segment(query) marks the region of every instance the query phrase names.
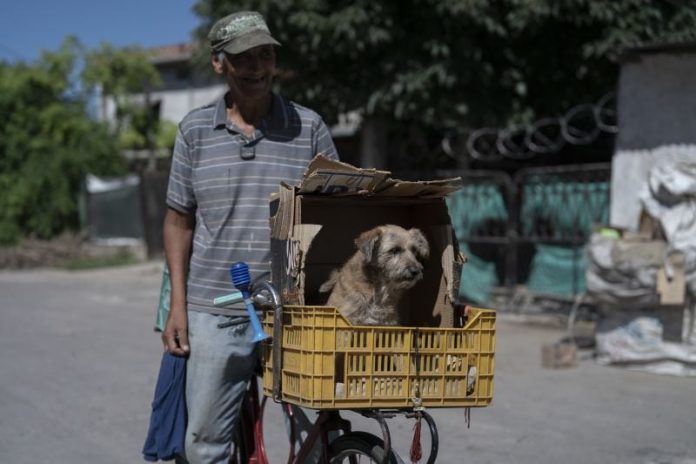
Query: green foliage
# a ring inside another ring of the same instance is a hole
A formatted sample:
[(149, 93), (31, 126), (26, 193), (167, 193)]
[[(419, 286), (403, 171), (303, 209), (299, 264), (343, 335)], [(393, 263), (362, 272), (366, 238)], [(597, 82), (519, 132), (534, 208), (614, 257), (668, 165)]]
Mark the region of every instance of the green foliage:
[(149, 130), (147, 126), (140, 125), (137, 121), (141, 119), (136, 115), (128, 126), (121, 130), (118, 137), (118, 142), (120, 147), (126, 149), (146, 149), (150, 148), (157, 149), (173, 149), (175, 141), (177, 129), (178, 125), (170, 121), (162, 120), (153, 120), (152, 124), (150, 127), (153, 132), (151, 136), (153, 140), (149, 143), (145, 132)]
[(155, 145), (157, 148), (166, 149), (172, 150), (174, 146), (177, 132), (178, 128), (177, 124), (170, 121), (159, 121), (158, 130), (155, 136)]
[[(81, 77), (86, 88), (92, 91), (98, 90), (103, 98), (112, 97), (116, 106), (116, 124), (114, 131), (118, 136), (120, 148), (137, 149), (155, 148), (153, 142), (160, 130), (158, 118), (154, 115), (145, 98), (145, 94), (161, 84), (161, 79), (155, 67), (150, 63), (146, 52), (138, 47), (120, 49), (104, 42), (97, 48), (87, 53), (85, 57), (85, 64)], [(102, 115), (102, 119), (106, 120), (106, 115)]]
[(156, 70), (149, 62), (145, 51), (137, 47), (125, 48), (115, 48), (107, 43), (103, 43), (97, 48), (87, 53), (85, 67), (82, 73), (82, 79), (87, 86), (100, 86), (104, 94), (113, 96), (121, 101), (126, 100), (129, 94), (138, 93), (160, 84), (160, 77)]
[(197, 35), (203, 39), (214, 20), (234, 11), (254, 8), (265, 15), (274, 34), (284, 45), (280, 51), (283, 92), (298, 101), (318, 110), (331, 122), (342, 112), (360, 108), (368, 116), (384, 117), (393, 121), (411, 121), (426, 127), (472, 127), (523, 123), (537, 117), (557, 114), (578, 103), (594, 101), (615, 87), (618, 67), (611, 57), (623, 47), (644, 42), (692, 40), (696, 37), (696, 8), (692, 2), (637, 0), (447, 0), (241, 0), (199, 0), (194, 9), (203, 20)]
[(81, 182), (85, 174), (108, 175), (123, 173), (125, 166), (106, 127), (88, 118), (85, 111), (85, 102), (77, 90), (73, 77), (81, 50), (76, 40), (68, 38), (58, 51), (46, 53), (34, 64), (21, 63), (11, 64), (0, 62), (0, 192), (0, 243), (13, 243), (26, 236), (33, 235), (39, 238), (50, 238), (67, 228), (75, 228), (78, 224), (77, 200)]

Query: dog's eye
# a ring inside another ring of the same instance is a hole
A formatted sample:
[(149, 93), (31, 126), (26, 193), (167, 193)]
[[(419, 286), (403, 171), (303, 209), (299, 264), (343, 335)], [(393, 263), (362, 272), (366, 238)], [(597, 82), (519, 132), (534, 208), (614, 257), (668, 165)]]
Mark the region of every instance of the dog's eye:
[(390, 249), (389, 248), (388, 253), (393, 255), (397, 255), (403, 252), (403, 249), (400, 247), (394, 247)]
[(423, 261), (425, 258), (425, 257), (422, 252), (418, 247), (411, 247), (410, 250), (419, 261)]

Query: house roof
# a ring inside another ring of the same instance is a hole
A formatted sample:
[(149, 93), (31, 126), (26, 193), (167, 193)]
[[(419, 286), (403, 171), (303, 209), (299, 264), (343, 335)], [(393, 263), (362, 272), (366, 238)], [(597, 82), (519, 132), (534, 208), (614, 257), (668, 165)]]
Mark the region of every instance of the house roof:
[(148, 53), (151, 55), (150, 62), (155, 65), (168, 64), (180, 62), (188, 62), (192, 57), (196, 47), (195, 44), (189, 43), (180, 43), (178, 44), (161, 46), (148, 49)]

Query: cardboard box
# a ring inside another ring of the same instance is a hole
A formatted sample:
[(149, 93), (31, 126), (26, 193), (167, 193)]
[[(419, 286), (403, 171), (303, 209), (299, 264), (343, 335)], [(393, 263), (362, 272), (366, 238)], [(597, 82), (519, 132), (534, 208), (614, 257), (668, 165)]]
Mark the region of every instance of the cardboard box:
[(659, 221), (648, 214), (648, 213), (645, 209), (641, 209), (640, 217), (639, 219), (638, 234), (648, 238), (659, 239), (664, 240), (665, 236)]
[(577, 364), (577, 347), (574, 343), (561, 342), (557, 343), (542, 345), (542, 367), (547, 368), (560, 368), (575, 367)]
[(461, 178), (419, 182), (398, 181), (389, 177), (389, 172), (372, 169), (360, 169), (348, 164), (330, 160), (320, 155), (310, 163), (300, 184), (296, 187), (281, 183), (278, 196), (271, 199), (271, 221), (272, 282), (279, 288), (284, 304), (307, 305), (324, 305), (328, 297), (328, 293), (320, 293), (317, 288), (328, 279), (331, 270), (339, 268), (356, 250), (353, 240), (361, 233), (379, 225), (394, 224), (407, 228), (416, 227), (423, 231), (430, 245), (430, 258), (426, 264), (423, 279), (403, 298), (401, 311), (408, 316), (409, 325), (428, 327), (454, 327), (454, 302), (457, 296), (461, 267), (466, 260), (459, 252), (445, 200), (446, 195), (462, 187)]

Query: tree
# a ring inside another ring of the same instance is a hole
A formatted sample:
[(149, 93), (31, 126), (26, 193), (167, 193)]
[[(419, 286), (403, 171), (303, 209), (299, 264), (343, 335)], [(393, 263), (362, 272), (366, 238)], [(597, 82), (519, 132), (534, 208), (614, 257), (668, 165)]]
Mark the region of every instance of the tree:
[(102, 43), (99, 47), (85, 54), (85, 65), (81, 75), (83, 83), (91, 91), (97, 90), (101, 97), (102, 120), (108, 120), (106, 101), (111, 98), (115, 105), (115, 125), (112, 129), (119, 137), (122, 148), (153, 149), (161, 128), (158, 116), (153, 111), (148, 98), (150, 91), (161, 84), (161, 79), (157, 70), (149, 61), (146, 52), (138, 47), (116, 48), (107, 43)]
[(538, 117), (559, 114), (576, 104), (594, 101), (615, 87), (618, 69), (612, 57), (621, 47), (642, 42), (692, 40), (696, 37), (696, 8), (693, 3), (663, 0), (496, 0), (350, 0), (201, 0), (193, 7), (202, 20), (197, 36), (203, 38), (215, 19), (241, 9), (255, 9), (265, 15), (274, 34), (284, 46), (280, 54), (283, 92), (300, 102), (316, 109), (329, 121), (336, 121), (339, 114), (356, 109), (361, 111), (365, 121), (386, 121), (401, 136), (435, 129), (489, 126), (501, 127), (527, 123)]
[(68, 38), (57, 52), (47, 52), (34, 64), (0, 62), (0, 192), (0, 243), (13, 243), (28, 235), (34, 235), (40, 238), (49, 238), (66, 229), (78, 227), (78, 215), (77, 200), (84, 174), (109, 175), (124, 173), (125, 165), (104, 125), (89, 119), (85, 110), (86, 103), (74, 78), (82, 48), (75, 39)]

